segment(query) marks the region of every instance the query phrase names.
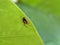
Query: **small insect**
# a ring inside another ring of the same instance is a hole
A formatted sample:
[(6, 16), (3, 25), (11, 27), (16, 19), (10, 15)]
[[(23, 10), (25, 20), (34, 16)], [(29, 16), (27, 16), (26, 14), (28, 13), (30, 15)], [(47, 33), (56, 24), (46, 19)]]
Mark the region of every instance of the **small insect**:
[(24, 24), (28, 24), (28, 22), (25, 18), (24, 16), (23, 18), (23, 22)]

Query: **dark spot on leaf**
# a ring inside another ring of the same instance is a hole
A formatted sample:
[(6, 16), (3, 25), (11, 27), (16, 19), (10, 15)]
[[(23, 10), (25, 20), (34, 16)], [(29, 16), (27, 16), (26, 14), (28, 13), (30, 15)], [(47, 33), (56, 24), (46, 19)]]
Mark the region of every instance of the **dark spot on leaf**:
[(24, 16), (23, 19), (22, 19), (24, 24), (28, 24), (28, 22)]

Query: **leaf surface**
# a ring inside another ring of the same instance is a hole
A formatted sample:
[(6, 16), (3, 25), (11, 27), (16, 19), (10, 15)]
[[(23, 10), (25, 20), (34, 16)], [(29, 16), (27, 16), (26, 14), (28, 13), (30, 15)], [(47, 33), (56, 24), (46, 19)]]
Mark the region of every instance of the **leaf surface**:
[[(43, 45), (42, 39), (40, 37), (37, 31), (34, 26), (30, 20), (24, 13), (23, 11), (22, 13), (22, 10), (18, 8), (15, 4), (16, 3), (14, 3), (10, 0), (0, 0), (0, 45)], [(24, 17), (26, 21), (24, 22), (23, 19)], [(29, 23), (25, 23), (27, 21)]]

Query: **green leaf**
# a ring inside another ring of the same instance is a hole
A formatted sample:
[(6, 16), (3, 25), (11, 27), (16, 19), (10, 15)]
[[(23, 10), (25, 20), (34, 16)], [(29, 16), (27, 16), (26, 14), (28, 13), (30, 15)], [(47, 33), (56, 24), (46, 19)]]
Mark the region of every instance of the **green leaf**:
[[(43, 45), (43, 42), (36, 29), (30, 20), (24, 13), (25, 12), (21, 12), (23, 11), (17, 7), (11, 0), (0, 0), (0, 45)], [(25, 18), (25, 20), (22, 19)], [(27, 20), (27, 24), (26, 22)]]
[[(57, 11), (55, 15), (53, 14), (53, 12), (51, 13), (51, 12), (48, 13), (48, 12), (45, 12), (41, 10), (37, 10), (36, 8), (33, 8), (31, 6), (25, 4), (25, 3), (17, 3), (17, 4), (23, 10), (23, 12), (25, 12), (25, 13), (32, 21), (34, 23), (45, 44), (45, 45), (60, 45), (60, 15), (57, 14)], [(44, 9), (43, 10), (44, 10)], [(56, 9), (57, 10), (57, 9)], [(56, 15), (57, 14), (57, 15)]]

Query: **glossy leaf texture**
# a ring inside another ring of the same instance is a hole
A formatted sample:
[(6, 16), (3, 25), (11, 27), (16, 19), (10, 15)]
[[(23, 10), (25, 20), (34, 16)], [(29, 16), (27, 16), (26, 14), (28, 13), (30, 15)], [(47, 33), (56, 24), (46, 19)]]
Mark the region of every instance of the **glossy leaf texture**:
[[(24, 13), (22, 10), (17, 7), (18, 6), (14, 4), (16, 3), (14, 3), (10, 0), (0, 0), (0, 45), (43, 45), (43, 42), (36, 29), (30, 20)], [(27, 21), (29, 23), (25, 23)], [(22, 19), (25, 18), (25, 20)], [(25, 21), (25, 22), (24, 22), (24, 21)]]

